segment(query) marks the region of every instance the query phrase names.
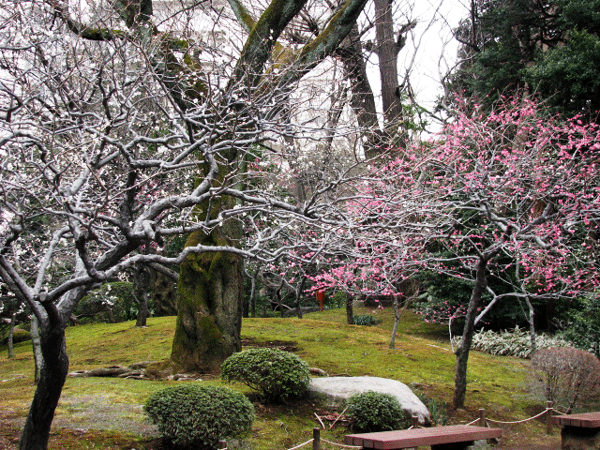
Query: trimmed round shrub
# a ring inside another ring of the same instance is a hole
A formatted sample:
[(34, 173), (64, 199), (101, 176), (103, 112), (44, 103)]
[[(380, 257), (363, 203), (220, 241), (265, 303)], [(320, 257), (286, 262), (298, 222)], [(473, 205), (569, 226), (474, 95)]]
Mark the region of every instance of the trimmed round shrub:
[(156, 424), (162, 436), (174, 444), (181, 447), (193, 447), (208, 450), (217, 449), (218, 441), (231, 437), (240, 436), (250, 431), (255, 416), (253, 404), (242, 394), (225, 387), (213, 386), (205, 386), (194, 384), (186, 384), (178, 386), (170, 387), (152, 394), (146, 402), (145, 409), (152, 422)]
[(264, 401), (273, 403), (285, 402), (289, 399), (303, 396), (307, 393), (310, 380), (309, 366), (295, 354), (277, 349), (257, 348), (243, 351), (232, 355), (224, 362), (221, 368), (221, 376), (224, 381), (240, 381), (259, 393)]
[(353, 429), (359, 432), (373, 432), (395, 430), (408, 428), (410, 425), (410, 414), (403, 410), (398, 400), (392, 395), (379, 392), (370, 391), (352, 395), (347, 402), (347, 409), (346, 414), (349, 418)]
[[(13, 333), (13, 344), (26, 341), (31, 340), (31, 335), (29, 331), (19, 328), (14, 328)], [(8, 343), (8, 330), (6, 334), (1, 341), (3, 345), (7, 345)]]
[(565, 347), (561, 348), (548, 348), (539, 350), (533, 355), (531, 363), (536, 372), (530, 373), (535, 377), (533, 387), (537, 386), (538, 392), (543, 393), (548, 401), (552, 401), (555, 405), (563, 407), (568, 415), (575, 407), (592, 408), (598, 402), (600, 395), (600, 360), (592, 353), (573, 348)]

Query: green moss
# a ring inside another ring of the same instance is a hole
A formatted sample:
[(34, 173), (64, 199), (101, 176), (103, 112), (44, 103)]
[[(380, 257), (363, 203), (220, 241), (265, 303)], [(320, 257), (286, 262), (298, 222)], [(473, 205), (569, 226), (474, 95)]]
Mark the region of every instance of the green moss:
[[(396, 350), (387, 349), (393, 320), (393, 310), (387, 309), (375, 312), (383, 322), (375, 327), (363, 327), (345, 324), (345, 309), (341, 309), (307, 315), (304, 319), (244, 319), (243, 338), (255, 345), (278, 346), (285, 342), (293, 342), (300, 357), (312, 367), (319, 367), (331, 375), (374, 375), (417, 384), (420, 391), (439, 403), (450, 402), (454, 378), (455, 358), (448, 343), (436, 326), (422, 323), (419, 316), (407, 311), (402, 320)], [(67, 328), (67, 348), (71, 362), (70, 371), (152, 360), (164, 360), (169, 356), (176, 322), (175, 317), (149, 318), (147, 328), (136, 328), (133, 322), (113, 324), (94, 324)], [(132, 415), (131, 409), (137, 407), (140, 419), (143, 415), (141, 407), (150, 393), (182, 381), (138, 381), (115, 378), (69, 378), (66, 383), (60, 409), (60, 421), (55, 422), (50, 448), (85, 448), (89, 435), (91, 447), (106, 450), (113, 448), (144, 448), (142, 444), (134, 443), (139, 436), (131, 437), (129, 425), (111, 434), (133, 443), (119, 447), (92, 437), (97, 431), (82, 432), (76, 436), (64, 430), (64, 426), (90, 427), (90, 423), (71, 415), (73, 410), (79, 414), (86, 409), (93, 418), (94, 402), (78, 405), (73, 402), (105, 395), (108, 405), (130, 405), (129, 409), (123, 409), (124, 419)], [(499, 420), (517, 420), (529, 417), (545, 406), (530, 400), (524, 387), (530, 366), (528, 361), (489, 355), (474, 351), (470, 361), (466, 411), (453, 412), (448, 424), (467, 423), (476, 418), (479, 408), (485, 408), (488, 417)], [(264, 450), (275, 448), (290, 448), (312, 438), (312, 427), (318, 426), (314, 411), (324, 420), (327, 430), (322, 431), (322, 438), (341, 443), (348, 429), (340, 422), (330, 431), (323, 415), (331, 410), (324, 411), (309, 402), (291, 402), (287, 405), (258, 409), (249, 448)], [(15, 345), (15, 359), (6, 359), (6, 347), (0, 348), (0, 393), (3, 415), (22, 420), (26, 415), (34, 391), (31, 343)], [(516, 430), (519, 436), (538, 439), (545, 436), (544, 424), (533, 421)], [(220, 380), (203, 377), (203, 384), (223, 384)], [(373, 313), (372, 309), (357, 307), (357, 313)], [(506, 440), (515, 439), (511, 428), (506, 430)], [(554, 444), (561, 442), (556, 432), (550, 438)], [(247, 392), (247, 388), (234, 384), (235, 388)]]
[[(236, 257), (225, 253), (199, 253), (188, 257), (180, 267), (180, 281), (178, 285), (178, 317), (171, 359), (185, 370), (206, 371), (212, 373), (218, 372), (221, 362), (234, 350), (228, 350), (228, 344), (224, 339), (224, 326), (217, 321), (222, 320), (225, 324), (229, 318), (217, 317), (223, 314), (223, 302), (229, 301), (224, 296), (222, 284), (235, 276), (231, 272)], [(219, 239), (214, 231), (210, 236), (200, 232), (190, 234), (186, 244), (193, 246), (203, 244), (215, 245), (214, 241)]]
[(223, 333), (219, 329), (214, 321), (213, 317), (209, 316), (204, 316), (199, 318), (198, 322), (198, 326), (201, 331), (203, 337), (206, 345), (210, 348), (217, 347), (219, 343), (223, 336)]
[(164, 41), (165, 41), (171, 50), (188, 50), (190, 46), (188, 39), (183, 39), (174, 37), (171, 33), (165, 33), (163, 36)]

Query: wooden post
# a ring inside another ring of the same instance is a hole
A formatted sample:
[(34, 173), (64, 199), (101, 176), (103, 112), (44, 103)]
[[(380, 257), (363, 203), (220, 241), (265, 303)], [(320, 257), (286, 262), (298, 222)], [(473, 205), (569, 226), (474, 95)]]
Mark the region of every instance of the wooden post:
[(321, 440), (320, 433), (320, 428), (315, 427), (314, 429), (313, 427), (313, 447), (312, 445), (313, 450), (320, 450), (321, 446), (320, 445)]
[(480, 410), (479, 408), (479, 418), (478, 425), (484, 427), (488, 424), (487, 423), (485, 417), (485, 409), (481, 408)]
[[(420, 428), (419, 419), (420, 418), (416, 415), (412, 415), (411, 418), (411, 428)], [(405, 449), (403, 450), (417, 450), (417, 447), (410, 447)]]
[(417, 415), (413, 415), (411, 419), (411, 424), (413, 428), (415, 428), (419, 427), (419, 417)]
[(553, 402), (549, 401), (547, 401), (546, 412), (545, 416), (546, 426), (546, 433), (550, 435), (552, 428), (552, 424)]

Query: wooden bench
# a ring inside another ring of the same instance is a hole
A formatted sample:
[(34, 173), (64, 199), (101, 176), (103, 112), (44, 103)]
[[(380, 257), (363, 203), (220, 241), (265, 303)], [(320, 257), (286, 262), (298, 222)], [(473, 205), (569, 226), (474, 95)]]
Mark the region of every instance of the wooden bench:
[(361, 446), (365, 449), (393, 450), (423, 446), (431, 446), (432, 450), (463, 450), (474, 443), (474, 441), (492, 439), (501, 437), (502, 430), (477, 426), (459, 425), (445, 426), (425, 428), (415, 428), (407, 430), (402, 430), (345, 435), (345, 444), (350, 445)]
[(552, 416), (552, 423), (562, 426), (561, 435), (562, 442), (561, 447), (576, 450), (581, 449), (600, 448), (600, 412), (585, 413), (566, 415)]

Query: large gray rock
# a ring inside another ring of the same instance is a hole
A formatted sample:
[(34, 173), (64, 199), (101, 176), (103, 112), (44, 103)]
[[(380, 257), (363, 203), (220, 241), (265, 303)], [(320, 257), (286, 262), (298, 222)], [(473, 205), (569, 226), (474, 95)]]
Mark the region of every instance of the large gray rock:
[(334, 377), (312, 378), (309, 388), (310, 392), (326, 396), (333, 405), (343, 405), (349, 397), (357, 393), (372, 391), (386, 393), (390, 394), (397, 398), (403, 410), (408, 411), (411, 415), (418, 416), (420, 424), (428, 423), (430, 419), (430, 414), (427, 408), (420, 400), (410, 389), (409, 387), (399, 381), (376, 377), (365, 376), (361, 377)]

